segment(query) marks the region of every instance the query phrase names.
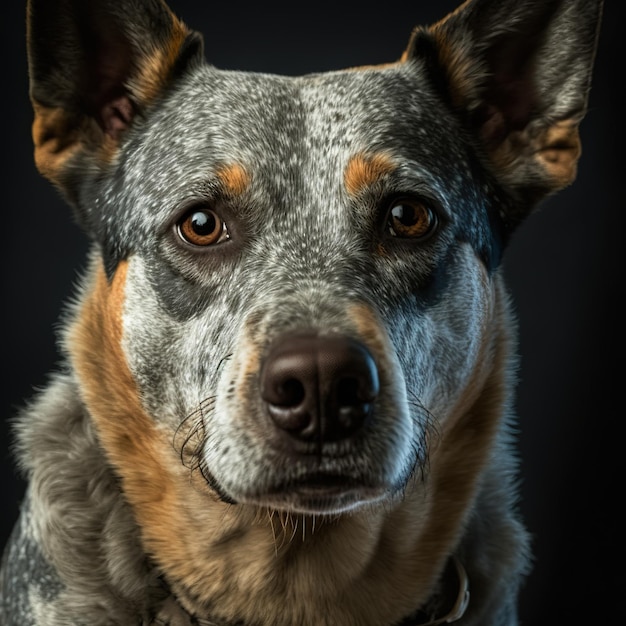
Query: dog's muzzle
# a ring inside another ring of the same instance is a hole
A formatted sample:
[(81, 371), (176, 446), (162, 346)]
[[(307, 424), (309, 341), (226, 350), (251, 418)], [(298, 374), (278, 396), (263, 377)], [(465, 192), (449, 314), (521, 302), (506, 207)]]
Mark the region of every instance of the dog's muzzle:
[(393, 375), (395, 370), (373, 340), (371, 345), (354, 333), (308, 328), (281, 332), (255, 351), (248, 349), (232, 361), (233, 371), (225, 370), (223, 376), (230, 388), (241, 391), (224, 395), (224, 405), (216, 408), (212, 434), (204, 443), (205, 473), (215, 479), (211, 486), (233, 502), (304, 514), (335, 515), (391, 498), (403, 490), (415, 464), (414, 454), (422, 449), (407, 412), (401, 385)]
[(342, 335), (320, 335), (312, 333), (284, 335), (275, 340), (268, 353), (261, 372), (261, 397), (273, 422), (279, 430), (300, 441), (326, 443), (349, 438), (367, 422), (380, 389), (378, 370), (372, 355), (362, 343)]

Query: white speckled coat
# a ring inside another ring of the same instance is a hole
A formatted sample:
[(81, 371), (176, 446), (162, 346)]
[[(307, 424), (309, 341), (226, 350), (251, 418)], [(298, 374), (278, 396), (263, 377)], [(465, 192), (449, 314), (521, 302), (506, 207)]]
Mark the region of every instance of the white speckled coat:
[[(30, 485), (0, 572), (1, 626), (129, 626), (203, 624), (258, 626), (388, 626), (441, 623), (447, 614), (461, 626), (515, 626), (517, 588), (528, 567), (528, 540), (516, 510), (515, 463), (511, 439), (516, 331), (499, 266), (508, 238), (542, 198), (573, 182), (579, 150), (578, 127), (585, 113), (601, 9), (599, 0), (470, 0), (431, 28), (416, 28), (402, 59), (389, 65), (294, 77), (223, 71), (204, 62), (201, 40), (159, 0), (29, 0), (29, 57), (36, 165), (64, 194), (93, 245), (88, 269), (64, 323), (63, 347), (67, 365), (15, 421), (16, 452)], [(470, 587), (469, 605), (451, 610), (465, 575)], [(458, 564), (458, 581), (447, 576), (451, 563)]]

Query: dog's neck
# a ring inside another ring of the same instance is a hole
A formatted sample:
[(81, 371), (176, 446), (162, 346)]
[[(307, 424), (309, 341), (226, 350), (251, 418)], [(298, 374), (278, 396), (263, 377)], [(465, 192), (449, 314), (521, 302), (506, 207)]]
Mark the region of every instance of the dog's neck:
[[(436, 590), (426, 604), (411, 615), (399, 622), (397, 626), (435, 626), (456, 622), (462, 618), (468, 607), (470, 598), (468, 577), (464, 567), (456, 557), (452, 556), (447, 563)], [(159, 615), (151, 622), (150, 626), (160, 626), (166, 623), (175, 626), (235, 626), (221, 620), (196, 617), (186, 612), (172, 593), (167, 599)], [(236, 626), (242, 626), (242, 622), (238, 621)]]
[(459, 560), (452, 555), (448, 560), (437, 589), (425, 605), (414, 614), (402, 621), (398, 626), (433, 626), (456, 622), (462, 618), (468, 608), (470, 596), (469, 587), (469, 580), (465, 569)]

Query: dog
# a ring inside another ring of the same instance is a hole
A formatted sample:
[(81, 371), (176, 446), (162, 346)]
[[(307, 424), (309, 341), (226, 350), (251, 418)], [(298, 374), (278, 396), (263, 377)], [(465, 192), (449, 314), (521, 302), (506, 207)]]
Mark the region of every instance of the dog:
[(513, 404), (516, 361), (516, 324), (501, 268), (502, 254), (517, 228), (545, 198), (573, 182), (580, 153), (578, 127), (585, 116), (602, 10), (601, 0), (469, 0), (431, 26), (414, 27), (402, 57), (390, 64), (293, 77), (220, 70), (204, 61), (203, 39), (159, 0), (29, 0), (27, 14), (29, 75), (36, 165), (64, 196), (91, 242), (88, 266), (63, 322), (62, 348), (66, 364), (14, 422), (16, 458), (29, 483), (14, 532), (5, 549), (0, 579), (1, 626), (410, 626), (455, 623), (461, 626), (515, 626), (519, 588), (530, 569), (531, 545), (518, 510)]

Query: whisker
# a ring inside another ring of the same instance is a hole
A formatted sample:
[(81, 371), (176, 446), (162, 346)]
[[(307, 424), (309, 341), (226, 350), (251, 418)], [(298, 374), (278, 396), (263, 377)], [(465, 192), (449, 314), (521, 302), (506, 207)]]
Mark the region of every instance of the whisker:
[(413, 447), (413, 457), (414, 463), (410, 473), (412, 477), (419, 471), (421, 481), (424, 482), (426, 475), (429, 471), (430, 467), (430, 450), (434, 446), (438, 445), (441, 437), (441, 432), (439, 426), (439, 421), (433, 413), (427, 408), (416, 394), (408, 389), (409, 400), (407, 401), (412, 408), (421, 429), (421, 436), (412, 443)]
[(226, 362), (232, 358), (233, 354), (231, 353), (222, 358), (219, 362), (214, 373), (217, 374), (221, 368)]
[[(282, 513), (275, 510), (268, 506), (265, 510), (265, 514), (270, 524), (274, 543), (275, 555), (278, 556), (278, 552), (281, 550), (285, 543), (286, 535), (286, 529)], [(280, 524), (280, 529), (275, 524), (275, 518), (277, 517)], [(281, 540), (279, 541), (279, 535)]]
[(297, 533), (298, 527), (298, 516), (293, 516), (292, 523), (293, 527), (293, 531), (289, 540), (289, 543), (292, 543)]
[[(198, 470), (209, 486), (214, 487), (215, 479), (211, 477), (211, 473), (204, 463), (202, 453), (207, 444), (207, 433), (206, 426), (210, 421), (211, 416), (215, 409), (217, 401), (217, 396), (211, 395), (199, 400), (197, 407), (182, 420), (176, 429), (173, 439), (173, 446), (179, 452), (182, 465), (192, 473)], [(232, 357), (232, 353), (225, 356), (220, 360), (212, 374), (209, 386), (214, 388), (219, 373), (226, 362)]]
[[(202, 448), (205, 442), (204, 411), (199, 410), (190, 416), (192, 420), (190, 424), (187, 418), (178, 428), (175, 435), (175, 447), (179, 448), (182, 463), (186, 467), (193, 469), (197, 468), (199, 457), (198, 453)], [(181, 442), (180, 437), (183, 437)], [(177, 439), (179, 440), (177, 446)]]
[(288, 525), (289, 525), (291, 515), (287, 512), (280, 512), (279, 517), (284, 535), (286, 535)]
[(268, 519), (271, 528), (274, 546), (275, 557), (277, 558), (278, 556), (278, 549), (277, 540), (273, 519), (274, 512), (268, 509), (267, 513), (268, 515)]

